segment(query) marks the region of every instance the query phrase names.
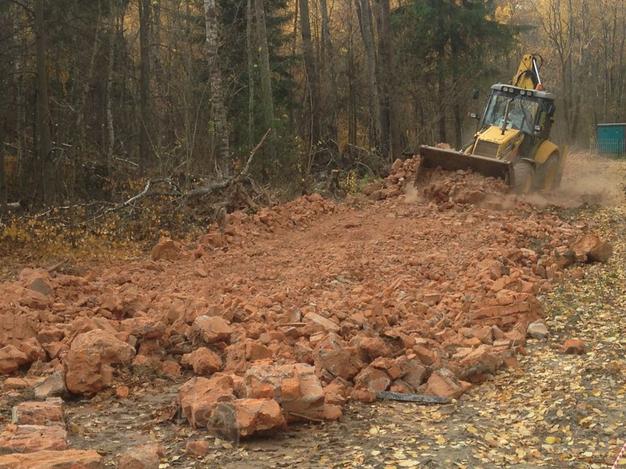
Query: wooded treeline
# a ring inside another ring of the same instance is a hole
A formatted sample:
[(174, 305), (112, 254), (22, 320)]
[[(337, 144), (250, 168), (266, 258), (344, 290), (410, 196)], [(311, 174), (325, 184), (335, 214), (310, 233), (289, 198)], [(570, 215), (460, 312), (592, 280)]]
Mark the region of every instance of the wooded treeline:
[[(237, 173), (268, 128), (273, 130), (253, 161), (253, 176), (263, 182), (290, 184), (294, 190), (308, 191), (315, 176), (333, 169), (355, 168), (362, 173), (379, 173), (395, 158), (423, 143), (448, 142), (457, 147), (470, 138), (475, 123), (465, 117), (468, 111), (480, 111), (491, 83), (510, 80), (522, 52), (539, 52), (547, 61), (542, 74), (548, 88), (559, 96), (556, 139), (569, 144), (589, 144), (595, 122), (624, 120), (626, 5), (622, 0), (79, 0), (0, 0), (0, 203), (19, 201), (32, 206), (95, 199), (111, 199), (121, 187), (155, 174), (176, 177), (182, 185), (192, 184), (195, 177), (225, 178)], [(474, 88), (482, 90), (480, 101), (470, 99)]]

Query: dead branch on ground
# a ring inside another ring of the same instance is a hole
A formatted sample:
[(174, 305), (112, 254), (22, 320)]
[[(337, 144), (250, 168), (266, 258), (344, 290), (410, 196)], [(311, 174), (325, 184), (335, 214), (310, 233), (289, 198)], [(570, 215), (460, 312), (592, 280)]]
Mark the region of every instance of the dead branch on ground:
[[(255, 155), (263, 145), (273, 129), (269, 128), (259, 142), (251, 151), (244, 166), (240, 172), (232, 177), (212, 182), (204, 186), (182, 193), (171, 178), (148, 179), (142, 191), (125, 201), (105, 209), (90, 219), (94, 221), (108, 214), (134, 205), (143, 198), (150, 196), (169, 196), (177, 198), (181, 203), (190, 199), (211, 194), (221, 190), (224, 190), (247, 179), (251, 180), (248, 174), (249, 173), (250, 165)], [(169, 192), (162, 192), (156, 193), (150, 191), (158, 184), (168, 184), (173, 190)], [(252, 208), (258, 206), (248, 195), (243, 197)], [(239, 190), (242, 194), (245, 191)]]
[(239, 173), (233, 177), (214, 182), (192, 190), (183, 195), (183, 198), (187, 199), (212, 193), (216, 191), (224, 189), (236, 183), (241, 182), (244, 178), (248, 176), (249, 168), (252, 160), (257, 152), (261, 148), (271, 132), (272, 129), (270, 127), (259, 142), (251, 151), (245, 165)]

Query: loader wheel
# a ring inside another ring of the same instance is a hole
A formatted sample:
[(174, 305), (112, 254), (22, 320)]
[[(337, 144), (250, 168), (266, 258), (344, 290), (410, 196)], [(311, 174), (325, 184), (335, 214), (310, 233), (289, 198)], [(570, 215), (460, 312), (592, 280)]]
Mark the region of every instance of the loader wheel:
[(558, 153), (553, 153), (546, 161), (546, 162), (538, 166), (537, 171), (537, 182), (536, 187), (540, 190), (549, 191), (557, 189), (560, 184), (562, 175), (560, 165)]
[(525, 194), (530, 193), (533, 188), (533, 183), (535, 172), (533, 165), (530, 162), (522, 160), (513, 165), (513, 191), (518, 194)]

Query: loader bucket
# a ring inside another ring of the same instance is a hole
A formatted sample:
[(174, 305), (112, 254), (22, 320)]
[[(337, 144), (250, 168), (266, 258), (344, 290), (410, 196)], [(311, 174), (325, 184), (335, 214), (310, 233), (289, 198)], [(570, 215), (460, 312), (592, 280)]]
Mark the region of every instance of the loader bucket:
[(445, 170), (451, 171), (464, 170), (471, 170), (485, 176), (504, 179), (508, 182), (512, 180), (511, 174), (512, 172), (511, 163), (493, 158), (476, 155), (472, 155), (457, 151), (422, 145), (420, 148), (420, 153), (421, 159), (420, 168), (435, 168), (439, 167)]

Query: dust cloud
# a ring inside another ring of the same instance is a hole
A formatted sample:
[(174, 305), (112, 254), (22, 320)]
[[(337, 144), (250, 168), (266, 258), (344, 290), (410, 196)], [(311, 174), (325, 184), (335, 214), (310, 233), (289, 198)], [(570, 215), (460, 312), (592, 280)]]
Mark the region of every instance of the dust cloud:
[(405, 203), (410, 204), (418, 202), (421, 198), (418, 190), (415, 186), (414, 184), (410, 183), (405, 186), (404, 191), (404, 201)]
[[(615, 206), (624, 203), (626, 192), (626, 158), (619, 159), (602, 156), (588, 152), (578, 151), (569, 154), (566, 160), (561, 185), (557, 190), (549, 192), (537, 192), (522, 196), (514, 194), (509, 189), (488, 185), (489, 178), (473, 179), (470, 174), (458, 173), (433, 172), (430, 176), (429, 183), (439, 181), (441, 188), (449, 197), (455, 191), (454, 187), (466, 185), (466, 189), (485, 193), (485, 197), (477, 205), (484, 208), (500, 210), (514, 209), (519, 203), (529, 204), (539, 208), (554, 206), (562, 208), (574, 208), (586, 205)], [(424, 201), (425, 197), (423, 187), (409, 183), (403, 187), (405, 203), (412, 204)], [(414, 179), (407, 176), (408, 181)]]
[(623, 203), (625, 198), (626, 176), (626, 159), (614, 159), (587, 152), (572, 152), (568, 157), (565, 163), (564, 172), (561, 185), (557, 190), (549, 192), (537, 192), (522, 196), (510, 193), (505, 195), (497, 194), (489, 194), (482, 206), (503, 209), (513, 209), (517, 203), (522, 202), (541, 208), (552, 206), (563, 208), (574, 208), (586, 205), (615, 206)]
[(574, 208), (586, 204), (608, 206), (615, 206), (624, 201), (626, 178), (626, 159), (614, 159), (586, 152), (572, 152), (565, 162), (564, 172), (560, 188), (553, 192), (532, 194), (526, 197), (527, 202), (536, 205), (554, 205), (565, 208)]

